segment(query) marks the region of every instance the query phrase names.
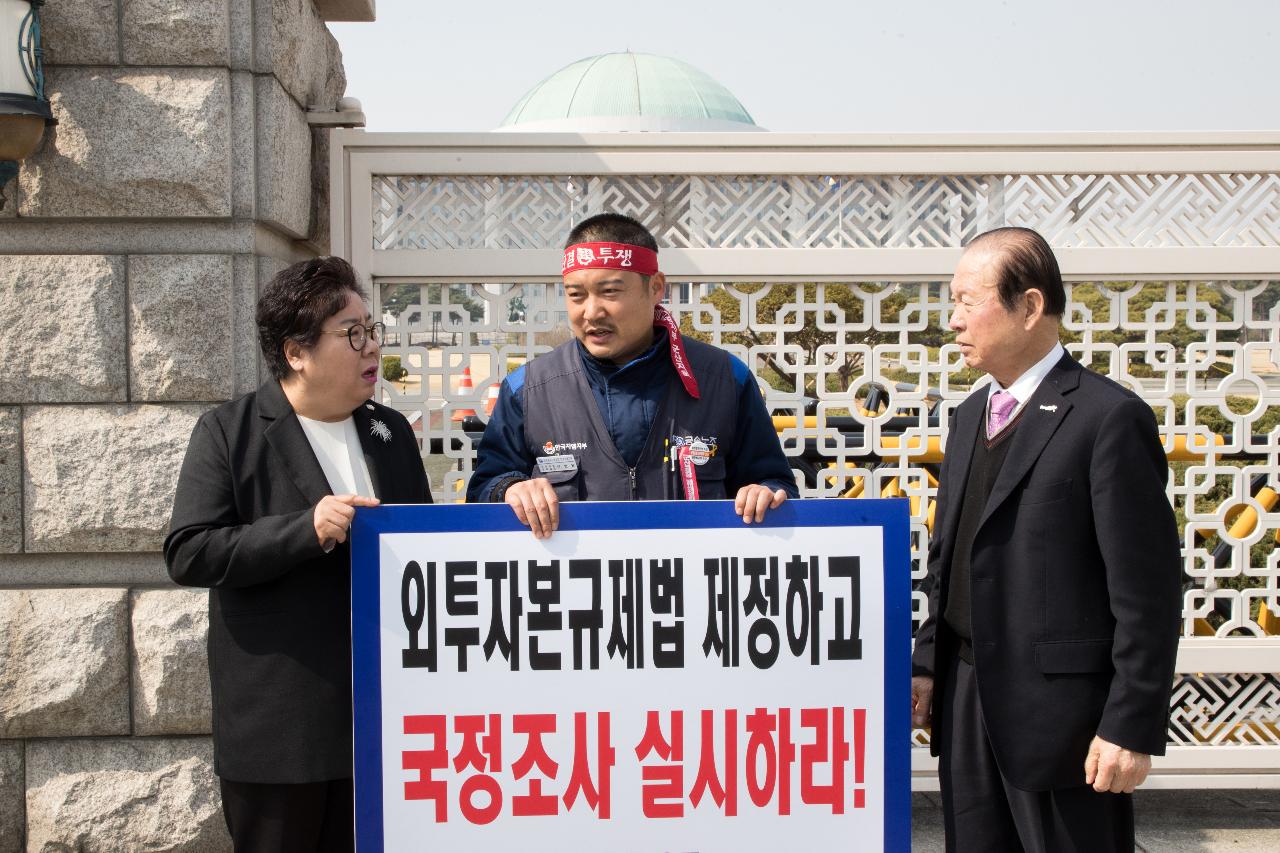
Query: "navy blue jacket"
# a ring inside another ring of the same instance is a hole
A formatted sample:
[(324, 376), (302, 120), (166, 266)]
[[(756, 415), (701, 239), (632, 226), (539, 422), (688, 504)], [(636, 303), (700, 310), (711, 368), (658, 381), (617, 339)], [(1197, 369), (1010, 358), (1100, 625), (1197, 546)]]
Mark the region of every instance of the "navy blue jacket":
[[(667, 332), (656, 328), (654, 344), (642, 355), (622, 366), (593, 358), (579, 342), (577, 348), (605, 426), (624, 461), (633, 466), (641, 453), (657, 411), (670, 382), (679, 380), (670, 362)], [(738, 397), (725, 403), (736, 407), (740, 427), (726, 456), (726, 482), (730, 496), (743, 486), (759, 483), (773, 489), (784, 489), (791, 498), (799, 497), (797, 487), (753, 375), (742, 361), (730, 356)], [(528, 478), (537, 464), (524, 434), (523, 390), (525, 370), (523, 366), (504, 379), (496, 405), (478, 449), (477, 464), (467, 491), (468, 502), (492, 502), (496, 485), (514, 478)]]

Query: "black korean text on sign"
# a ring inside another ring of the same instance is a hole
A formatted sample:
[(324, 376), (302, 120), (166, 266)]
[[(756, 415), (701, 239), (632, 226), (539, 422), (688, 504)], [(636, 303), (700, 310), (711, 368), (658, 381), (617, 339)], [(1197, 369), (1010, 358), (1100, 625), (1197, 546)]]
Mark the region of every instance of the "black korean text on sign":
[(531, 669), (536, 671), (557, 670), (561, 669), (561, 656), (559, 652), (543, 651), (540, 645), (544, 638), (539, 635), (545, 632), (559, 632), (563, 626), (563, 614), (559, 609), (561, 599), (560, 564), (558, 560), (553, 560), (546, 564), (530, 561), (528, 565), (528, 595), (531, 606), (527, 620), (527, 627), (529, 635), (529, 664)]
[[(683, 559), (650, 559), (650, 610), (653, 615), (652, 636), (652, 646), (654, 665), (658, 668), (682, 668), (684, 664), (684, 654)], [(673, 617), (673, 620), (662, 620), (662, 616)]]
[[(777, 557), (764, 558), (744, 558), (742, 562), (744, 574), (748, 582), (748, 591), (743, 603), (744, 615), (749, 619), (754, 612), (761, 616), (750, 623), (747, 636), (747, 651), (753, 665), (759, 669), (770, 669), (776, 661), (780, 647), (779, 629), (770, 617), (777, 618), (780, 587), (778, 561)], [(766, 645), (761, 648), (761, 639)]]
[[(739, 633), (739, 606), (738, 557), (723, 557), (704, 559), (704, 574), (707, 580), (707, 599), (708, 603), (707, 626), (702, 647), (705, 656), (710, 658), (714, 654), (720, 657), (723, 667), (737, 667), (739, 663), (738, 637)], [(717, 593), (717, 579), (721, 587)]]
[(828, 660), (860, 660), (862, 656), (862, 643), (860, 637), (860, 558), (856, 556), (829, 557), (829, 574), (831, 578), (848, 578), (849, 582), (848, 614), (845, 613), (846, 600), (839, 596), (835, 598), (834, 608), (836, 636), (828, 642)]
[[(684, 567), (682, 558), (648, 558), (648, 584), (643, 558), (569, 560), (567, 578), (561, 578), (561, 561), (527, 562), (522, 573), (519, 561), (488, 561), (481, 566), (475, 561), (446, 561), (443, 582), (437, 581), (437, 563), (409, 561), (402, 572), (401, 609), (407, 636), (401, 666), (437, 671), (439, 648), (438, 586), (443, 586), (445, 625), (443, 643), (455, 650), (458, 672), (468, 672), (475, 664), (469, 653), (472, 646), (483, 650), (485, 662), (500, 654), (513, 672), (521, 670), (522, 630), (528, 638), (527, 659), (532, 670), (558, 670), (569, 665), (561, 650), (572, 649), (572, 669), (600, 670), (602, 657), (634, 670), (646, 666), (646, 636), (655, 668), (684, 667)], [(796, 555), (789, 558), (720, 556), (704, 559), (707, 605), (703, 653), (727, 668), (738, 668), (744, 639), (751, 666), (765, 670), (775, 666), (785, 640), (790, 655), (816, 665), (826, 661), (862, 659), (860, 559), (856, 556)], [(486, 627), (479, 618), (483, 585), (487, 585), (490, 606)], [(583, 607), (565, 607), (565, 601), (584, 602)], [(574, 594), (565, 598), (565, 583)], [(522, 598), (521, 574), (527, 587)], [(609, 615), (607, 642), (603, 639)]]
[(817, 556), (810, 556), (807, 561), (798, 555), (793, 557), (786, 565), (787, 588), (786, 599), (786, 620), (788, 643), (793, 656), (800, 657), (808, 646), (811, 665), (820, 664), (819, 639), (823, 599), (819, 585), (819, 561)]
[[(520, 618), (523, 612), (523, 602), (519, 593), (519, 583), (518, 562), (513, 560), (508, 562), (493, 561), (485, 563), (485, 579), (489, 581), (490, 587), (491, 616), (489, 629), (483, 647), (486, 660), (491, 660), (496, 650), (508, 661), (511, 671), (520, 671)], [(505, 580), (508, 591), (508, 601), (505, 609), (507, 620), (505, 627), (503, 622), (502, 585)]]
[(608, 560), (612, 596), (612, 618), (610, 636), (607, 648), (609, 657), (625, 657), (627, 669), (644, 668), (644, 582), (643, 559)]
[(602, 566), (600, 560), (573, 559), (569, 564), (569, 576), (571, 581), (588, 581), (591, 587), (590, 607), (569, 610), (569, 627), (572, 634), (573, 668), (580, 671), (583, 667), (583, 650), (584, 638), (588, 646), (587, 660), (590, 670), (598, 670), (600, 637), (603, 626), (602, 593)]
[[(425, 668), (434, 673), (437, 668), (436, 638), (437, 634), (436, 613), (436, 568), (433, 562), (428, 563), (425, 579), (420, 565), (414, 560), (406, 564), (402, 575), (401, 594), (402, 613), (408, 636), (408, 647), (402, 651), (402, 668)], [(427, 626), (425, 648), (420, 648), (420, 634), (425, 620)]]
[[(476, 561), (450, 561), (445, 563), (445, 595), (446, 613), (452, 617), (476, 617), (479, 613), (477, 597), (478, 591), (477, 577), (478, 567)], [(457, 648), (457, 672), (464, 672), (468, 670), (467, 648), (480, 645), (480, 631), (478, 627), (448, 627), (444, 633), (445, 645)]]
[[(860, 559), (855, 556), (828, 557), (823, 571), (824, 557), (795, 554), (780, 567), (780, 557), (716, 557), (703, 560), (707, 587), (707, 609), (706, 632), (702, 646), (705, 657), (719, 657), (723, 668), (739, 667), (740, 635), (739, 618), (747, 623), (745, 640), (750, 663), (759, 670), (774, 667), (781, 650), (782, 626), (785, 622), (787, 647), (794, 658), (806, 658), (814, 667), (823, 663), (823, 613), (828, 607), (828, 597), (834, 597), (834, 638), (825, 644), (826, 660), (861, 660), (860, 619)], [(833, 593), (823, 594), (824, 582), (836, 584)], [(739, 566), (745, 596), (739, 597)]]

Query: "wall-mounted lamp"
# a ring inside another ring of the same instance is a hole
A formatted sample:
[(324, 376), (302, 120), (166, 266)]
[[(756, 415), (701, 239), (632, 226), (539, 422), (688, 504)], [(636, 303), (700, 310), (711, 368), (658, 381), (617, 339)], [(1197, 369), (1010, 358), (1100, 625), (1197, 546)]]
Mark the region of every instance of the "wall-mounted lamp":
[(39, 8), (45, 0), (0, 0), (0, 189), (17, 175), (19, 162), (35, 152), (38, 147), (46, 126), (55, 123), (44, 89), (44, 78), (40, 33)]

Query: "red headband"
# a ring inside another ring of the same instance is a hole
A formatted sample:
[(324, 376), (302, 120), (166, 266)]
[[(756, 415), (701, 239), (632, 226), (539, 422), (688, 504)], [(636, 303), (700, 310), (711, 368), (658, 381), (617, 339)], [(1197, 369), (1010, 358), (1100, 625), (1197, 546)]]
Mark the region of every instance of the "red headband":
[(581, 269), (599, 268), (616, 269), (635, 272), (644, 276), (654, 275), (658, 271), (657, 252), (644, 247), (628, 244), (605, 242), (578, 243), (564, 250), (562, 266), (562, 275)]

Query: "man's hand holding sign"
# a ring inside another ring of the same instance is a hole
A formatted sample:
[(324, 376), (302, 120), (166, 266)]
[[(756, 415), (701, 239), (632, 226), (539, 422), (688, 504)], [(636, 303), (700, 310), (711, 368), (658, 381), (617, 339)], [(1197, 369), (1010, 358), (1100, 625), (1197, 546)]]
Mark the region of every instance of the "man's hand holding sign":
[(554, 490), (545, 478), (539, 477), (514, 483), (505, 490), (504, 501), (513, 508), (520, 523), (530, 528), (537, 539), (547, 539), (559, 526), (559, 502)]

